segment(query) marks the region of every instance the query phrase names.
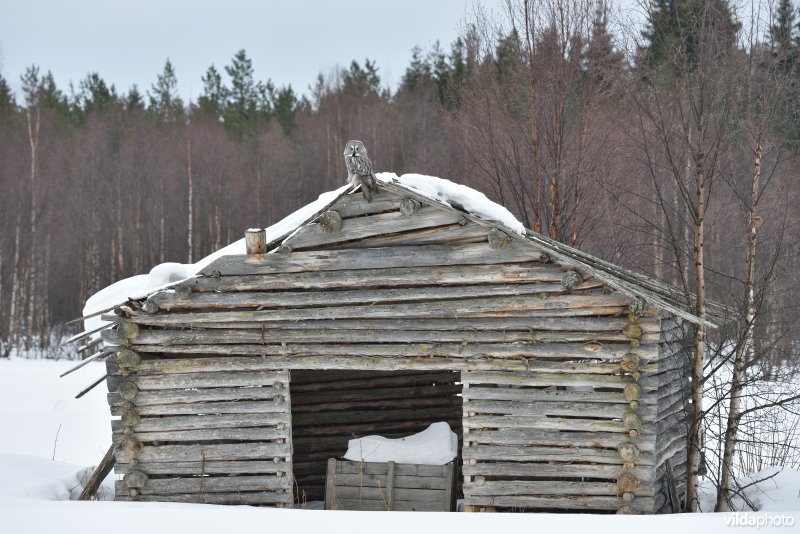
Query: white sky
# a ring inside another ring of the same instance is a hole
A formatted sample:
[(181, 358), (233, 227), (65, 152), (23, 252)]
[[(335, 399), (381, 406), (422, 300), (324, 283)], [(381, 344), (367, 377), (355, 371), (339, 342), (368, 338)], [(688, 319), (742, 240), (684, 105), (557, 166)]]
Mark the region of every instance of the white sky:
[(196, 99), (202, 91), (201, 77), (213, 62), (221, 73), (237, 51), (243, 47), (253, 61), (256, 78), (263, 81), (270, 77), (277, 85), (291, 84), (298, 92), (305, 93), (320, 72), (328, 75), (336, 65), (347, 66), (353, 58), (363, 62), (365, 57), (376, 60), (383, 85), (396, 87), (408, 63), (412, 46), (418, 45), (425, 49), (439, 39), (446, 48), (457, 37), (461, 21), (471, 3), (467, 0), (347, 0), (343, 1), (205, 0), (4, 0), (0, 16), (0, 72), (17, 91), (20, 76), (28, 65), (36, 63), (43, 72), (52, 71), (59, 86), (66, 91), (71, 80), (75, 85), (91, 71), (96, 71), (122, 94), (135, 82), (143, 93), (152, 85), (168, 57), (176, 70), (181, 96)]

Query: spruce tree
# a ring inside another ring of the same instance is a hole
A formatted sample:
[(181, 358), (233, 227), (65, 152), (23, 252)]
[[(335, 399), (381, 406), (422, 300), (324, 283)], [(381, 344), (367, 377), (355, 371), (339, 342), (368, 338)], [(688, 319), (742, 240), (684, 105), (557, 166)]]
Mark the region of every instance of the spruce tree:
[(227, 92), (227, 98), (223, 108), (223, 116), (225, 124), (230, 130), (240, 134), (251, 128), (256, 118), (262, 93), (267, 88), (255, 82), (252, 62), (247, 56), (245, 50), (241, 49), (234, 55), (231, 65), (225, 67), (226, 72), (230, 78), (230, 88)]
[(15, 101), (9, 85), (3, 76), (0, 74), (0, 118), (9, 118), (15, 109)]
[(169, 59), (167, 59), (164, 67), (162, 73), (158, 75), (156, 83), (151, 86), (151, 90), (148, 92), (149, 100), (149, 106), (148, 111), (161, 122), (168, 123), (176, 123), (183, 119), (184, 115), (184, 104), (177, 91), (177, 79), (175, 71)]
[(198, 99), (198, 108), (201, 113), (217, 120), (221, 120), (223, 107), (225, 103), (227, 92), (226, 88), (222, 82), (221, 76), (213, 64), (207, 70), (205, 75), (201, 78), (203, 82), (203, 93)]
[(795, 15), (791, 0), (780, 0), (774, 15), (773, 23), (770, 27), (770, 42), (773, 54), (777, 62), (777, 66), (783, 70), (788, 70), (793, 68), (797, 58), (797, 42), (793, 40), (792, 35), (795, 28)]

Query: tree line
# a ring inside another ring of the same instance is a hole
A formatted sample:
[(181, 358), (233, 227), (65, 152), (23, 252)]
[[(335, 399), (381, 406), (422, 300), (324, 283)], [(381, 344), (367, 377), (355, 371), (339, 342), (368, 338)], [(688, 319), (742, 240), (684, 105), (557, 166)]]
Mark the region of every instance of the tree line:
[[(347, 139), (358, 138), (365, 143), (378, 170), (432, 174), (473, 186), (505, 205), (530, 228), (621, 265), (653, 275), (685, 292), (697, 315), (710, 318), (706, 302), (714, 299), (736, 312), (721, 330), (697, 329), (691, 369), (693, 395), (690, 470), (695, 478), (700, 464), (700, 425), (709, 410), (724, 406), (727, 421), (719, 436), (720, 507), (730, 500), (737, 427), (749, 412), (738, 404), (751, 381), (785, 378), (800, 358), (800, 287), (799, 264), (800, 14), (791, 0), (780, 0), (774, 9), (738, 14), (727, 0), (652, 0), (643, 9), (644, 25), (617, 24), (617, 5), (601, 0), (510, 0), (501, 13), (474, 12), (453, 44), (414, 49), (400, 84), (392, 89), (382, 84), (379, 65), (366, 58), (316, 78), (307, 95), (255, 78), (252, 62), (243, 49), (220, 69), (212, 64), (202, 77), (204, 91), (195, 101), (183, 102), (177, 91), (177, 69), (168, 60), (150, 88), (120, 91), (94, 72), (66, 91), (36, 65), (21, 75), (22, 99), (17, 102), (6, 79), (0, 78), (0, 210), (4, 231), (0, 237), (0, 354), (50, 352), (64, 331), (58, 326), (78, 315), (86, 298), (108, 284), (166, 261), (192, 262), (240, 237), (245, 228), (268, 225), (342, 183), (346, 176), (341, 153)], [(726, 364), (734, 370), (717, 405), (701, 410), (700, 396), (709, 373)]]

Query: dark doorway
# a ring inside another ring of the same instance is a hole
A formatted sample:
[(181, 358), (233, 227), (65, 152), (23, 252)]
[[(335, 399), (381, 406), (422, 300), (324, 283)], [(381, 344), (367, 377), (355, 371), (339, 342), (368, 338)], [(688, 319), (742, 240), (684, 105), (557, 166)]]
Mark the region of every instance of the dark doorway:
[(292, 370), (290, 380), (290, 391), (292, 414), (293, 460), (296, 506), (304, 507), (307, 502), (324, 500), (327, 462), (328, 458), (340, 458), (345, 454), (349, 439), (375, 434), (393, 438), (406, 436), (422, 431), (434, 422), (445, 421), (459, 437), (459, 456), (457, 460), (457, 493), (461, 493), (460, 472), (462, 436), (462, 390), (459, 372), (443, 371), (398, 371), (382, 372), (370, 371)]

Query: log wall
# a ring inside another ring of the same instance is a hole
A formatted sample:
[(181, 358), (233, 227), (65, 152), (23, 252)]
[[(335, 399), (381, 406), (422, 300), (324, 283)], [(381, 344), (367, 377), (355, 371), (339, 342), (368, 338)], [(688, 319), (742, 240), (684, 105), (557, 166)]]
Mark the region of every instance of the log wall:
[[(120, 498), (291, 505), (293, 484), (300, 500), (313, 500), (320, 494), (326, 459), (356, 434), (409, 434), (437, 420), (463, 421), (463, 492), (468, 506), (515, 510), (555, 510), (633, 513), (664, 510), (664, 495), (656, 471), (666, 448), (658, 449), (660, 401), (682, 382), (678, 370), (660, 366), (658, 353), (672, 342), (662, 337), (660, 312), (641, 306), (587, 274), (558, 265), (534, 246), (462, 217), (382, 193), (369, 205), (358, 195), (345, 196), (330, 208), (338, 213), (304, 226), (285, 240), (278, 253), (222, 257), (204, 269), (201, 276), (139, 302), (141, 308), (106, 317), (118, 323), (103, 338), (118, 354), (108, 359), (108, 386), (116, 439), (122, 445), (117, 469), (127, 477), (117, 486)], [(418, 390), (420, 376), (443, 390)], [(455, 373), (462, 373), (463, 399), (457, 397)], [(390, 392), (399, 376), (405, 393)]]

